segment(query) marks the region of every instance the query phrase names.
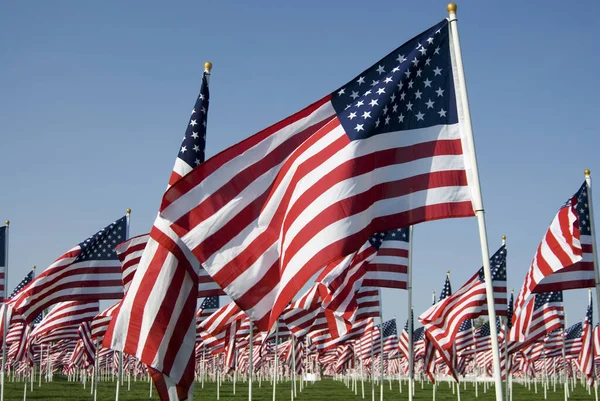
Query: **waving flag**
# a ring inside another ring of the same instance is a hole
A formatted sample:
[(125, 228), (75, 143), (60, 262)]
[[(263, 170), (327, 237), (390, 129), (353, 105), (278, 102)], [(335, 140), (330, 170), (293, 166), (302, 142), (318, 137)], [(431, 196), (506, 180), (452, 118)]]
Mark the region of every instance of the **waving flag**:
[[(487, 303), (484, 273), (483, 267), (461, 287), (458, 291), (434, 305), (420, 316), (420, 320), (440, 348), (451, 349), (455, 341), (461, 324), (467, 319), (474, 319), (487, 313)], [(494, 306), (498, 316), (505, 316), (507, 312), (506, 285), (506, 248), (504, 244), (490, 259), (494, 292)]]
[(78, 329), (82, 323), (91, 321), (99, 312), (99, 305), (98, 301), (69, 301), (59, 303), (52, 311), (45, 316), (41, 323), (34, 328), (30, 335), (31, 339), (38, 343), (48, 343), (55, 342), (66, 339), (73, 340), (79, 340)]
[(541, 293), (580, 288), (587, 288), (595, 286), (593, 259), (593, 244), (591, 240), (591, 221), (589, 217), (589, 210), (587, 188), (585, 181), (577, 192), (560, 208), (539, 246), (531, 266), (527, 274), (522, 288), (517, 298), (515, 306), (515, 316), (519, 315), (533, 292)]
[(165, 194), (159, 217), (161, 227), (170, 227), (176, 235), (172, 241), (182, 241), (227, 294), (246, 311), (262, 330), (268, 330), (295, 295), (313, 275), (325, 266), (359, 249), (374, 232), (383, 232), (429, 220), (473, 215), (457, 109), (450, 51), (448, 21), (444, 20), (415, 37), (336, 90), (306, 108), (218, 154), (175, 183)]
[[(105, 346), (134, 355), (149, 367), (160, 397), (164, 400), (186, 400), (194, 379), (194, 363), (196, 332), (195, 316), (201, 267), (185, 245), (177, 239), (169, 226), (164, 224), (160, 214), (155, 222), (127, 293), (123, 299), (117, 314), (112, 320), (104, 339)], [(194, 107), (169, 180), (169, 186), (175, 185), (193, 172), (204, 160), (207, 119), (209, 100), (208, 78), (210, 74), (208, 69), (203, 73), (201, 89)], [(215, 286), (215, 291), (209, 295), (218, 295), (223, 292)]]
[(382, 336), (383, 334), (383, 351), (388, 358), (397, 355), (399, 352), (399, 345), (397, 331), (396, 320), (395, 318), (390, 320), (383, 323)]
[(60, 257), (16, 296), (12, 301), (14, 309), (29, 323), (45, 309), (54, 304), (64, 301), (80, 301), (106, 299), (120, 299), (123, 295), (123, 288), (121, 278), (121, 266), (114, 249), (119, 243), (126, 239), (127, 227), (127, 218), (124, 216), (99, 231), (76, 246)]
[(582, 349), (578, 356), (578, 362), (581, 372), (586, 375), (587, 380), (590, 386), (594, 385), (595, 376), (594, 361), (593, 327), (592, 302), (592, 298), (590, 293), (588, 306), (586, 316), (583, 322), (581, 340), (582, 338)]

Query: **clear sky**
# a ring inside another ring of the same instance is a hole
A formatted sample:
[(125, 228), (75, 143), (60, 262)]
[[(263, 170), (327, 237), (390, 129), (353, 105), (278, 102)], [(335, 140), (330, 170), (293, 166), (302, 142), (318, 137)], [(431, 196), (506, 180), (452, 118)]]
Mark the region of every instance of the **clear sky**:
[[(447, 16), (445, 1), (305, 1), (301, 2), (191, 1), (166, 2), (129, 0), (96, 2), (69, 1), (3, 2), (0, 13), (0, 219), (11, 219), (9, 292), (34, 264), (42, 270), (59, 255), (132, 208), (131, 235), (147, 232), (152, 225), (198, 90), (204, 61), (214, 62), (208, 122), (207, 157), (308, 105), (337, 88), (399, 45)], [(507, 235), (509, 287), (518, 291), (536, 249), (558, 207), (579, 188), (586, 167), (600, 180), (600, 139), (594, 118), (600, 111), (599, 49), (597, 39), (599, 1), (571, 1), (458, 2), (459, 25), (492, 254), (500, 244), (501, 235)], [(432, 290), (440, 291), (448, 268), (454, 288), (458, 288), (482, 265), (475, 218), (440, 221), (418, 225), (414, 231), (414, 304), (417, 315), (429, 307)], [(406, 318), (406, 292), (384, 290), (384, 317), (398, 316), (400, 330)], [(569, 324), (584, 317), (588, 291), (578, 290), (565, 294)], [(595, 207), (600, 215), (600, 190), (596, 191)]]

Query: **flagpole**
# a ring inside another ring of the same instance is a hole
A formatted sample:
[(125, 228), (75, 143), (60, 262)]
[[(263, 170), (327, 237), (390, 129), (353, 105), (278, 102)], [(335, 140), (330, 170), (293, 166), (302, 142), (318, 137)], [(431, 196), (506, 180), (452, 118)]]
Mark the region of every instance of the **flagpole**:
[(125, 240), (129, 239), (130, 227), (130, 220), (131, 210), (132, 209), (128, 208), (126, 210), (126, 227)]
[[(489, 260), (489, 251), (482, 195), (480, 186), (476, 155), (464, 72), (458, 32), (456, 12), (458, 6), (454, 3), (449, 3), (447, 7), (449, 14), (449, 20), (451, 52), (452, 59), (455, 70), (455, 83), (458, 97), (457, 105), (459, 112), (459, 117), (462, 113), (463, 142), (468, 154), (470, 166), (470, 185), (472, 189), (474, 211), (478, 222), (484, 274), (485, 279), (489, 321), (495, 323), (496, 319), (492, 278)], [(497, 332), (495, 324), (490, 324), (490, 330), (493, 360), (496, 401), (504, 401), (503, 393)]]
[(248, 401), (252, 401), (252, 392), (253, 370), (253, 326), (252, 321), (253, 320), (249, 319), (249, 327), (250, 331), (249, 336), (250, 343), (249, 348), (249, 378), (248, 397)]
[(276, 399), (277, 375), (278, 377), (278, 354), (277, 356), (278, 348), (278, 339), (279, 341), (278, 334), (279, 320), (277, 319), (275, 325), (276, 323), (275, 335), (274, 360), (273, 371), (274, 369), (273, 376), (273, 401), (277, 400)]
[(383, 401), (383, 397), (384, 385), (383, 381), (384, 377), (384, 364), (383, 341), (383, 319), (382, 302), (381, 289), (378, 287), (379, 306), (380, 322), (380, 328), (379, 332), (380, 336), (380, 382), (380, 401)]
[[(0, 401), (4, 401), (5, 380), (6, 358), (6, 343), (7, 327), (8, 323), (7, 318), (8, 311), (7, 305), (4, 301), (2, 304), (3, 313), (2, 332), (2, 366), (0, 376)], [(4, 266), (4, 289), (3, 298), (6, 299), (6, 293), (8, 281), (8, 275), (9, 233), (9, 229), (10, 221), (6, 219), (5, 224), (5, 239)]]
[(409, 366), (408, 371), (409, 381), (408, 401), (413, 401), (414, 362), (413, 328), (414, 324), (413, 319), (412, 292), (412, 263), (413, 239), (412, 241), (413, 233), (413, 227), (412, 225), (408, 227), (409, 233), (407, 271), (407, 286), (408, 294), (407, 298), (408, 308), (408, 328), (407, 332), (408, 336), (408, 349), (409, 353), (408, 360)]
[[(505, 369), (506, 378), (505, 385), (505, 401), (509, 401), (509, 374), (508, 370), (509, 370), (507, 342), (508, 334), (508, 326), (509, 322), (507, 317), (503, 318), (504, 322), (504, 330), (505, 332), (503, 340), (504, 363)], [(504, 234), (502, 237), (502, 246), (506, 246), (506, 237)]]
[[(598, 258), (596, 246), (595, 223), (593, 211), (592, 189), (591, 184), (591, 173), (589, 169), (586, 169), (584, 172), (588, 199), (589, 221), (590, 226), (592, 247), (593, 263), (595, 275), (595, 288), (596, 294), (597, 304), (600, 305), (600, 274), (598, 266)], [(600, 307), (597, 308), (598, 319), (600, 322)]]

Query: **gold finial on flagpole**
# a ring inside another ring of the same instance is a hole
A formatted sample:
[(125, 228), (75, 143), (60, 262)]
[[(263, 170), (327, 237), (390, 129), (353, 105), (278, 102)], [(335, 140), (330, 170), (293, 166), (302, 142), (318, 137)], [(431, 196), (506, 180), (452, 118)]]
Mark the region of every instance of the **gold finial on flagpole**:
[(506, 241), (506, 237), (504, 234), (502, 237), (503, 242), (504, 241)]
[(32, 268), (32, 270), (35, 270), (36, 268), (35, 264)]
[(10, 221), (8, 220), (5, 221), (5, 226), (9, 226), (10, 225)]
[(584, 175), (586, 176), (590, 176), (591, 172), (589, 169), (585, 169), (584, 171)]
[(447, 276), (448, 278), (450, 274), (450, 270), (447, 270)]
[(514, 294), (514, 289), (515, 288), (511, 289), (511, 293)]
[(127, 207), (126, 212), (127, 215), (131, 214), (131, 210), (132, 209), (128, 208)]
[(457, 9), (457, 4), (452, 2), (449, 2), (447, 6), (447, 11), (450, 13), (456, 13)]
[(209, 72), (211, 71), (213, 66), (211, 62), (205, 62), (204, 67), (205, 71)]

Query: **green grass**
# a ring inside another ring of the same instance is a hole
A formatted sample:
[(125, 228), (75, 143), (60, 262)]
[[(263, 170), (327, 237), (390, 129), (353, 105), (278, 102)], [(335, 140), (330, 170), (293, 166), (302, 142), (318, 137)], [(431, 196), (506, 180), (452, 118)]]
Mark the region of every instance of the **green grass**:
[[(56, 375), (52, 383), (43, 382), (41, 389), (35, 381), (33, 392), (27, 391), (27, 400), (70, 401), (88, 401), (93, 400), (89, 390), (89, 380), (85, 391), (80, 382), (68, 382), (64, 377)], [(307, 385), (301, 394), (298, 385), (298, 401), (362, 401), (360, 382), (357, 395), (342, 383), (329, 379)], [(127, 381), (121, 389), (120, 401), (149, 400), (149, 384), (145, 381), (132, 382), (131, 390), (127, 392)], [(236, 383), (236, 395), (233, 395), (233, 386), (231, 382), (224, 382), (220, 391), (220, 401), (248, 400), (248, 383)], [(531, 401), (544, 400), (542, 385), (538, 384), (538, 394), (534, 393), (533, 384), (530, 392), (525, 386), (515, 383), (513, 401)], [(479, 385), (479, 397), (475, 399), (475, 388), (468, 382), (466, 391), (461, 384), (461, 400), (490, 401), (496, 399), (492, 386), (484, 393), (482, 384)], [(204, 389), (196, 382), (194, 400), (216, 400), (216, 383), (205, 383)], [(391, 401), (408, 399), (407, 387), (403, 384), (403, 392), (399, 393), (398, 382), (393, 382), (393, 389), (389, 389), (387, 380), (384, 387), (384, 399)], [(253, 400), (260, 401), (272, 400), (272, 388), (268, 380), (260, 388), (257, 381), (253, 386)], [(23, 400), (23, 382), (9, 382), (6, 388), (5, 401)], [(100, 382), (98, 390), (98, 401), (115, 400), (115, 382)], [(457, 400), (456, 396), (446, 382), (440, 383), (436, 396), (436, 401)], [(432, 386), (427, 384), (421, 390), (421, 383), (416, 382), (414, 400), (432, 400)], [(280, 382), (277, 388), (277, 400), (286, 401), (291, 399), (290, 382)], [(579, 385), (571, 394), (570, 401), (594, 400), (594, 392), (591, 396)], [(564, 399), (562, 387), (558, 385), (555, 393), (550, 385), (547, 399), (551, 401)], [(365, 400), (371, 401), (371, 384), (365, 381)], [(379, 391), (377, 387), (375, 400), (379, 401)], [(157, 393), (153, 391), (153, 400), (158, 400)]]

